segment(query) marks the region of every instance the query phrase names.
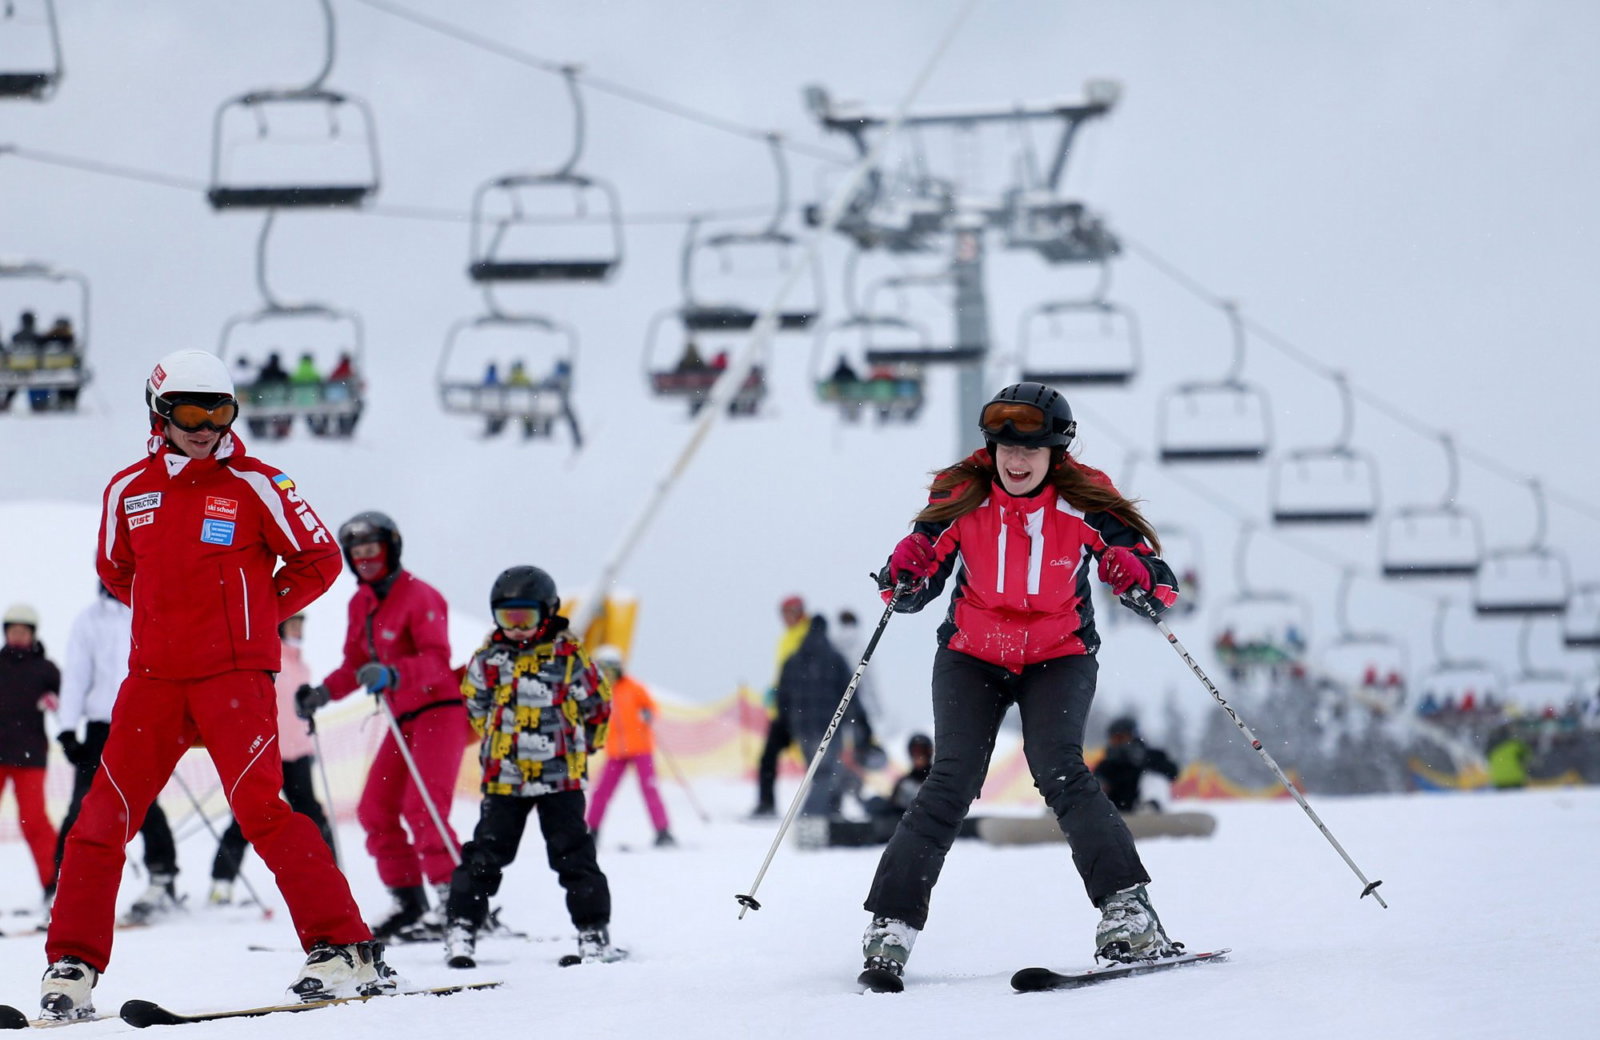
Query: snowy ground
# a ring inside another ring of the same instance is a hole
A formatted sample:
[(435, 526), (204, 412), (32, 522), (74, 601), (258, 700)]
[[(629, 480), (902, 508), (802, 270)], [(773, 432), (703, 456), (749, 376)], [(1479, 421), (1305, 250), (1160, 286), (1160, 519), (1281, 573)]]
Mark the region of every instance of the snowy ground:
[[(556, 886), (535, 835), (500, 893), (506, 917), (540, 941), (485, 941), (478, 971), (450, 972), (434, 946), (398, 947), (390, 959), (416, 985), (503, 978), (504, 989), (438, 1000), (412, 999), (196, 1027), (185, 1036), (276, 1036), (291, 1028), (303, 1040), (497, 1033), (515, 1027), (603, 1037), (945, 1037), (1106, 1035), (1131, 1028), (1154, 1037), (1451, 1038), (1592, 1035), (1594, 966), (1600, 947), (1600, 901), (1594, 897), (1592, 871), (1600, 833), (1600, 790), (1584, 789), (1501, 794), (1318, 799), (1315, 807), (1369, 876), (1384, 878), (1389, 911), (1356, 897), (1360, 886), (1296, 806), (1289, 802), (1205, 804), (1221, 821), (1213, 839), (1151, 841), (1142, 850), (1168, 931), (1194, 948), (1233, 947), (1230, 961), (1068, 993), (1016, 995), (1006, 983), (1012, 969), (1035, 963), (1069, 967), (1087, 960), (1094, 919), (1062, 845), (999, 849), (962, 841), (950, 856), (903, 995), (859, 995), (853, 983), (865, 914), (860, 908), (877, 850), (780, 851), (759, 893), (765, 908), (738, 921), (734, 894), (748, 889), (775, 827), (738, 820), (751, 795), (746, 785), (702, 783), (696, 792), (714, 820), (698, 821), (678, 791), (667, 792), (683, 847), (665, 852), (643, 847), (648, 828), (634, 791), (625, 784), (606, 823), (601, 856), (615, 895), (614, 938), (634, 953), (624, 964), (561, 969), (554, 961), (573, 946)], [(102, 1011), (135, 996), (190, 1010), (274, 1002), (298, 967), (292, 932), (282, 910), (268, 923), (251, 911), (197, 909), (169, 924), (119, 934), (115, 960), (96, 993)], [(0, 939), (0, 961), (12, 981), (2, 998), (32, 1008), (43, 957), (38, 936)], [(354, 827), (342, 831), (358, 896), (372, 915), (386, 902)], [(182, 886), (196, 905), (204, 900), (209, 838), (184, 844)], [(15, 905), (32, 898), (21, 844), (0, 846)], [(87, 1037), (131, 1030), (116, 1020), (76, 1027)], [(469, 827), (475, 807), (460, 801), (453, 819)], [(264, 890), (271, 881), (254, 858), (247, 869)], [(26, 924), (10, 916), (0, 923), (8, 935)], [(124, 904), (140, 883), (124, 883)]]

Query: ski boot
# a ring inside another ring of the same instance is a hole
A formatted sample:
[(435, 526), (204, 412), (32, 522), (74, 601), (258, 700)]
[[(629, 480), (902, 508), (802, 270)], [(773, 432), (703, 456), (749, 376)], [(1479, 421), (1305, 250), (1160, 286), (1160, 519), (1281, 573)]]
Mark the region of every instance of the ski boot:
[(382, 942), (367, 941), (339, 946), (320, 941), (314, 945), (296, 979), (289, 988), (290, 995), (306, 1003), (314, 1003), (346, 996), (378, 996), (397, 992), (400, 986), (399, 975), (384, 962)]
[(1182, 944), (1171, 941), (1165, 933), (1158, 916), (1146, 893), (1145, 885), (1140, 884), (1114, 893), (1100, 902), (1102, 917), (1095, 931), (1096, 958), (1122, 962), (1148, 961), (1174, 955), (1182, 950)]
[(214, 879), (209, 890), (207, 902), (210, 907), (223, 907), (232, 905), (233, 897), (234, 881), (220, 879)]
[(447, 967), (458, 969), (471, 969), (476, 967), (475, 952), (476, 929), (469, 921), (457, 918), (449, 921), (446, 927), (444, 941)]
[(132, 925), (149, 924), (178, 910), (183, 900), (175, 891), (175, 874), (151, 872), (148, 888), (129, 906), (123, 922)]
[(44, 974), (41, 983), (40, 1018), (49, 1021), (69, 1021), (92, 1018), (96, 1015), (92, 999), (92, 991), (98, 979), (98, 971), (77, 957), (65, 956), (52, 963)]
[(401, 936), (407, 941), (429, 941), (442, 939), (446, 933), (448, 922), (447, 910), (450, 896), (451, 882), (447, 880), (433, 885), (435, 896), (435, 903), (433, 907), (424, 912), (414, 928), (406, 929)]
[(371, 927), (375, 940), (409, 942), (422, 929), (421, 922), (428, 909), (426, 890), (422, 885), (390, 888), (393, 901), (389, 913), (384, 919)]
[(668, 829), (662, 829), (657, 832), (654, 842), (654, 846), (658, 848), (667, 848), (676, 847), (678, 843), (674, 837)]
[(899, 992), (903, 990), (904, 967), (919, 930), (898, 919), (874, 917), (863, 935), (864, 968), (858, 977), (858, 984), (875, 992)]
[(628, 951), (611, 945), (608, 928), (605, 924), (580, 928), (578, 935), (578, 953), (565, 955), (557, 962), (562, 966), (596, 963), (610, 963), (625, 959)]

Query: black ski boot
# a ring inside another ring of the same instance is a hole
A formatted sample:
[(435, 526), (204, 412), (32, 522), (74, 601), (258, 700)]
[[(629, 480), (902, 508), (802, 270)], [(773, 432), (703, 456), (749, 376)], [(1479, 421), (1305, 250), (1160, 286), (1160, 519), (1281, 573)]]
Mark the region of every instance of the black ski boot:
[(415, 934), (419, 929), (422, 919), (429, 909), (425, 887), (417, 886), (390, 888), (394, 901), (388, 915), (371, 929), (375, 938), (386, 942), (405, 941), (409, 934)]

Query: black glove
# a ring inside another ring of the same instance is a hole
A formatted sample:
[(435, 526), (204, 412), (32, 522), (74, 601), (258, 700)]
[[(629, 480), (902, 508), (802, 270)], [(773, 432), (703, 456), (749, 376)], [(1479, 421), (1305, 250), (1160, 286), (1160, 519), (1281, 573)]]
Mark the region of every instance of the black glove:
[(373, 661), (359, 667), (356, 674), (357, 681), (371, 692), (376, 694), (392, 688), (398, 683), (398, 674), (395, 668)]
[(308, 684), (303, 684), (295, 691), (295, 714), (302, 719), (311, 719), (317, 710), (331, 701), (331, 695), (327, 688), (323, 685), (312, 686)]
[(69, 763), (75, 766), (81, 765), (84, 754), (84, 748), (75, 731), (62, 731), (57, 738)]

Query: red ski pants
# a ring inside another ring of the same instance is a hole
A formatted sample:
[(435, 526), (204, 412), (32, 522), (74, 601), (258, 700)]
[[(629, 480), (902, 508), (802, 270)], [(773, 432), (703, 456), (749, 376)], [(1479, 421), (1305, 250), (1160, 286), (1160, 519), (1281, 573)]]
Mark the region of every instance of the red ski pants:
[(269, 673), (248, 670), (193, 680), (162, 680), (128, 677), (116, 699), (100, 769), (83, 801), (77, 821), (66, 843), (46, 946), (49, 961), (73, 954), (103, 972), (111, 956), (116, 900), (128, 842), (185, 751), (202, 740), (218, 772), (231, 809), (246, 837), (275, 876), (304, 949), (322, 940), (339, 946), (372, 938), (348, 887), (313, 821), (292, 811), (279, 795), (283, 782), (274, 687)]
[(461, 847), (449, 822), (449, 814), (465, 748), (472, 738), (463, 703), (454, 703), (427, 709), (400, 723), (407, 747), (447, 832), (441, 835), (422, 798), (391, 732), (385, 736), (376, 752), (358, 806), (357, 817), (366, 834), (366, 849), (375, 861), (380, 879), (387, 888), (410, 888), (427, 882), (436, 885), (449, 883), (457, 861), (450, 851)]
[(49, 886), (53, 872), (55, 829), (47, 814), (45, 792), (46, 769), (42, 767), (0, 766), (0, 794), (10, 783), (18, 806), (19, 827), (33, 857), (42, 886)]

